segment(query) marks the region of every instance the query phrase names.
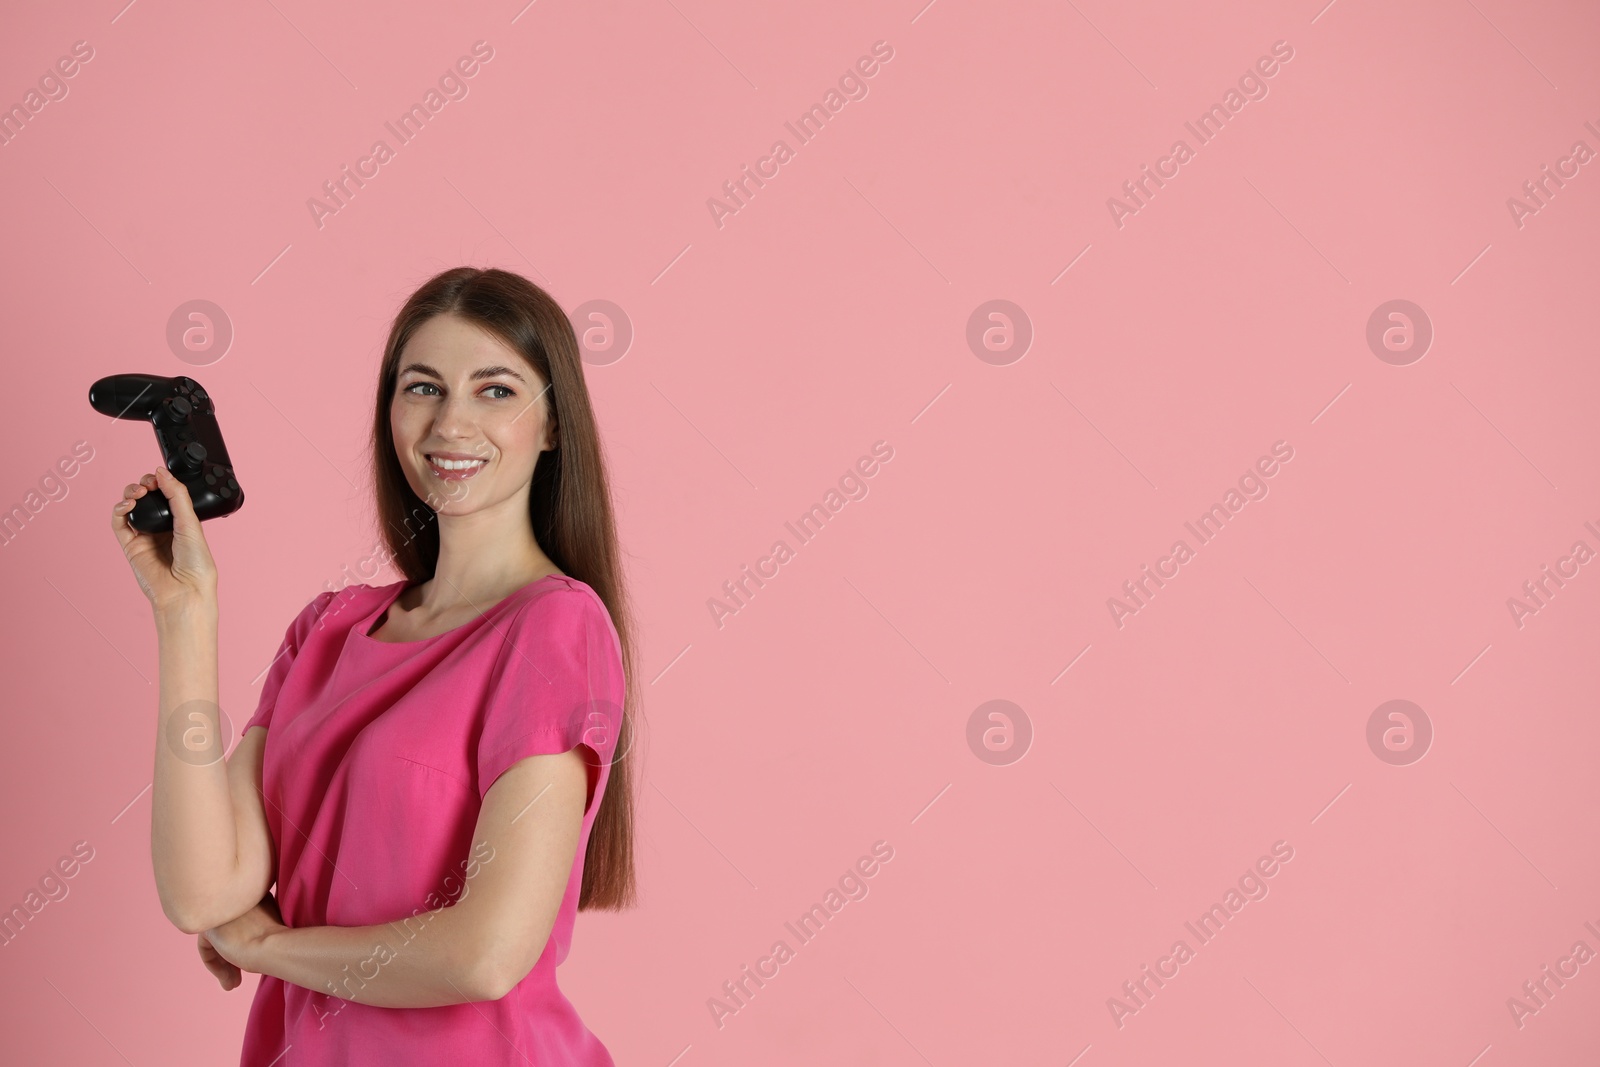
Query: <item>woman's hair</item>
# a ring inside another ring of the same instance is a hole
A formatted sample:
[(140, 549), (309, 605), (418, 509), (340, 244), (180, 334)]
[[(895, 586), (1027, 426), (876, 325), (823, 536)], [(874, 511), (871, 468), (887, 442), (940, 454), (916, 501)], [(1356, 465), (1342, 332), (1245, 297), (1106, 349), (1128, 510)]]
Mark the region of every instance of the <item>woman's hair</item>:
[(578, 909), (620, 910), (636, 903), (633, 839), (634, 804), (631, 759), (638, 702), (630, 609), (622, 575), (609, 484), (574, 329), (562, 308), (545, 290), (513, 272), (462, 266), (435, 275), (412, 294), (393, 321), (379, 375), (371, 448), (380, 533), (397, 568), (413, 583), (433, 578), (439, 555), (439, 530), (436, 513), (412, 491), (394, 449), (390, 416), (402, 352), (417, 328), (436, 315), (449, 313), (479, 326), (522, 355), (548, 384), (545, 394), (554, 418), (556, 448), (539, 454), (530, 490), (529, 519), (538, 544), (563, 572), (589, 585), (604, 603), (620, 638), (626, 689), (609, 781), (593, 823), (584, 864)]

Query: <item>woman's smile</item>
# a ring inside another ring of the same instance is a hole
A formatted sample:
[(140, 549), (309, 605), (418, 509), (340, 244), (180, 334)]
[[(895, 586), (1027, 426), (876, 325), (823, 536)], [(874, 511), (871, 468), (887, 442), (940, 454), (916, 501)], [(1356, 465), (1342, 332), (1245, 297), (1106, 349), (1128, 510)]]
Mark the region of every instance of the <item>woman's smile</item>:
[(486, 465), (487, 460), (466, 458), (456, 459), (445, 458), (435, 454), (429, 454), (424, 457), (431, 472), (438, 478), (449, 481), (459, 481), (471, 478)]

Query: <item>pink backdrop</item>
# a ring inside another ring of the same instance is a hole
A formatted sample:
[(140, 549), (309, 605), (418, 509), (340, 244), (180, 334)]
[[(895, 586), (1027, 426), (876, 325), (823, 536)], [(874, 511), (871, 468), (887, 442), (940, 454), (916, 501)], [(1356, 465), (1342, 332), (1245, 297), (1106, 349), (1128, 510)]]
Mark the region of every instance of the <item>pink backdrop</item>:
[[(548, 287), (592, 343), (587, 373), (609, 449), (642, 642), (641, 908), (580, 916), (562, 987), (621, 1064), (1524, 1064), (1589, 1063), (1600, 1035), (1595, 685), (1600, 536), (1593, 326), (1600, 146), (1595, 8), (1574, 2), (1117, 4), (880, 3), (390, 4), (355, 12), (294, 0), (229, 7), (110, 2), (13, 11), (0, 42), (0, 103), (23, 105), (4, 142), (7, 368), (5, 727), (0, 907), (20, 906), (76, 844), (91, 856), (0, 950), (8, 1061), (155, 1064), (235, 1062), (255, 978), (225, 994), (158, 908), (148, 852), (157, 651), (149, 611), (107, 525), (123, 487), (159, 462), (149, 428), (92, 412), (87, 385), (110, 372), (192, 374), (211, 391), (249, 503), (206, 531), (222, 572), (222, 704), (242, 723), (287, 623), (310, 598), (351, 578), (375, 547), (363, 448), (388, 319), (415, 285), (449, 265), (504, 266)], [(787, 928), (878, 844), (891, 854), (809, 943)], [(740, 606), (723, 591), (782, 540), (792, 552)], [(437, 109), (407, 142), (387, 128), (434, 87)], [(815, 504), (833, 514), (809, 542), (786, 528)], [(212, 332), (181, 340), (191, 302), (204, 300)], [(749, 965), (770, 975), (737, 1001), (724, 991)]]

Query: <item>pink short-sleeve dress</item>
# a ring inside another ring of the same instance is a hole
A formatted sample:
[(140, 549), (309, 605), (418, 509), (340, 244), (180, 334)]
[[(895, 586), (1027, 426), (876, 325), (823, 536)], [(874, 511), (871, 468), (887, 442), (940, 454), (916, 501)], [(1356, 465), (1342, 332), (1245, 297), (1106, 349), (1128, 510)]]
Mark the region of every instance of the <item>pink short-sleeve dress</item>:
[[(620, 647), (609, 613), (592, 587), (567, 575), (548, 575), (529, 584), (458, 628), (418, 641), (386, 642), (368, 633), (409, 584), (358, 585), (319, 594), (293, 621), (264, 681), (258, 709), (240, 732), (266, 726), (263, 773), (266, 818), (275, 844), (277, 900), (287, 926), (362, 926), (396, 922), (416, 937), (426, 922), (413, 918), (456, 901), (490, 853), (473, 849), (472, 836), (483, 798), (500, 774), (524, 757), (589, 746), (589, 795), (572, 873), (547, 945), (533, 970), (500, 1000), (421, 1008), (381, 1008), (263, 975), (249, 1013), (240, 1067), (302, 1067), (427, 1064), (612, 1067), (614, 1061), (557, 986), (556, 969), (568, 954), (592, 823), (609, 777), (625, 692)], [(381, 980), (381, 961), (350, 968), (340, 987), (359, 999), (362, 983)]]

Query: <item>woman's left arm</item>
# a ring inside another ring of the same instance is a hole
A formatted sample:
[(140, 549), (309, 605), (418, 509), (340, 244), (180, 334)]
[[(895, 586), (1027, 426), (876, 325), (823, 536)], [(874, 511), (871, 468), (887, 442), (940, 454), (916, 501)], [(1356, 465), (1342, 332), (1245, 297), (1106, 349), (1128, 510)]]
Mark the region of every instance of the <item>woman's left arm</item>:
[(361, 927), (285, 927), (267, 900), (243, 916), (205, 933), (217, 951), (236, 966), (343, 999), (380, 1007), (428, 1007), (502, 998), (531, 971), (544, 949), (567, 888), (580, 837), (586, 799), (588, 768), (578, 748), (563, 753), (525, 757), (500, 776), (485, 795), (475, 830), (473, 854), (461, 895), (454, 903), (395, 922)]

